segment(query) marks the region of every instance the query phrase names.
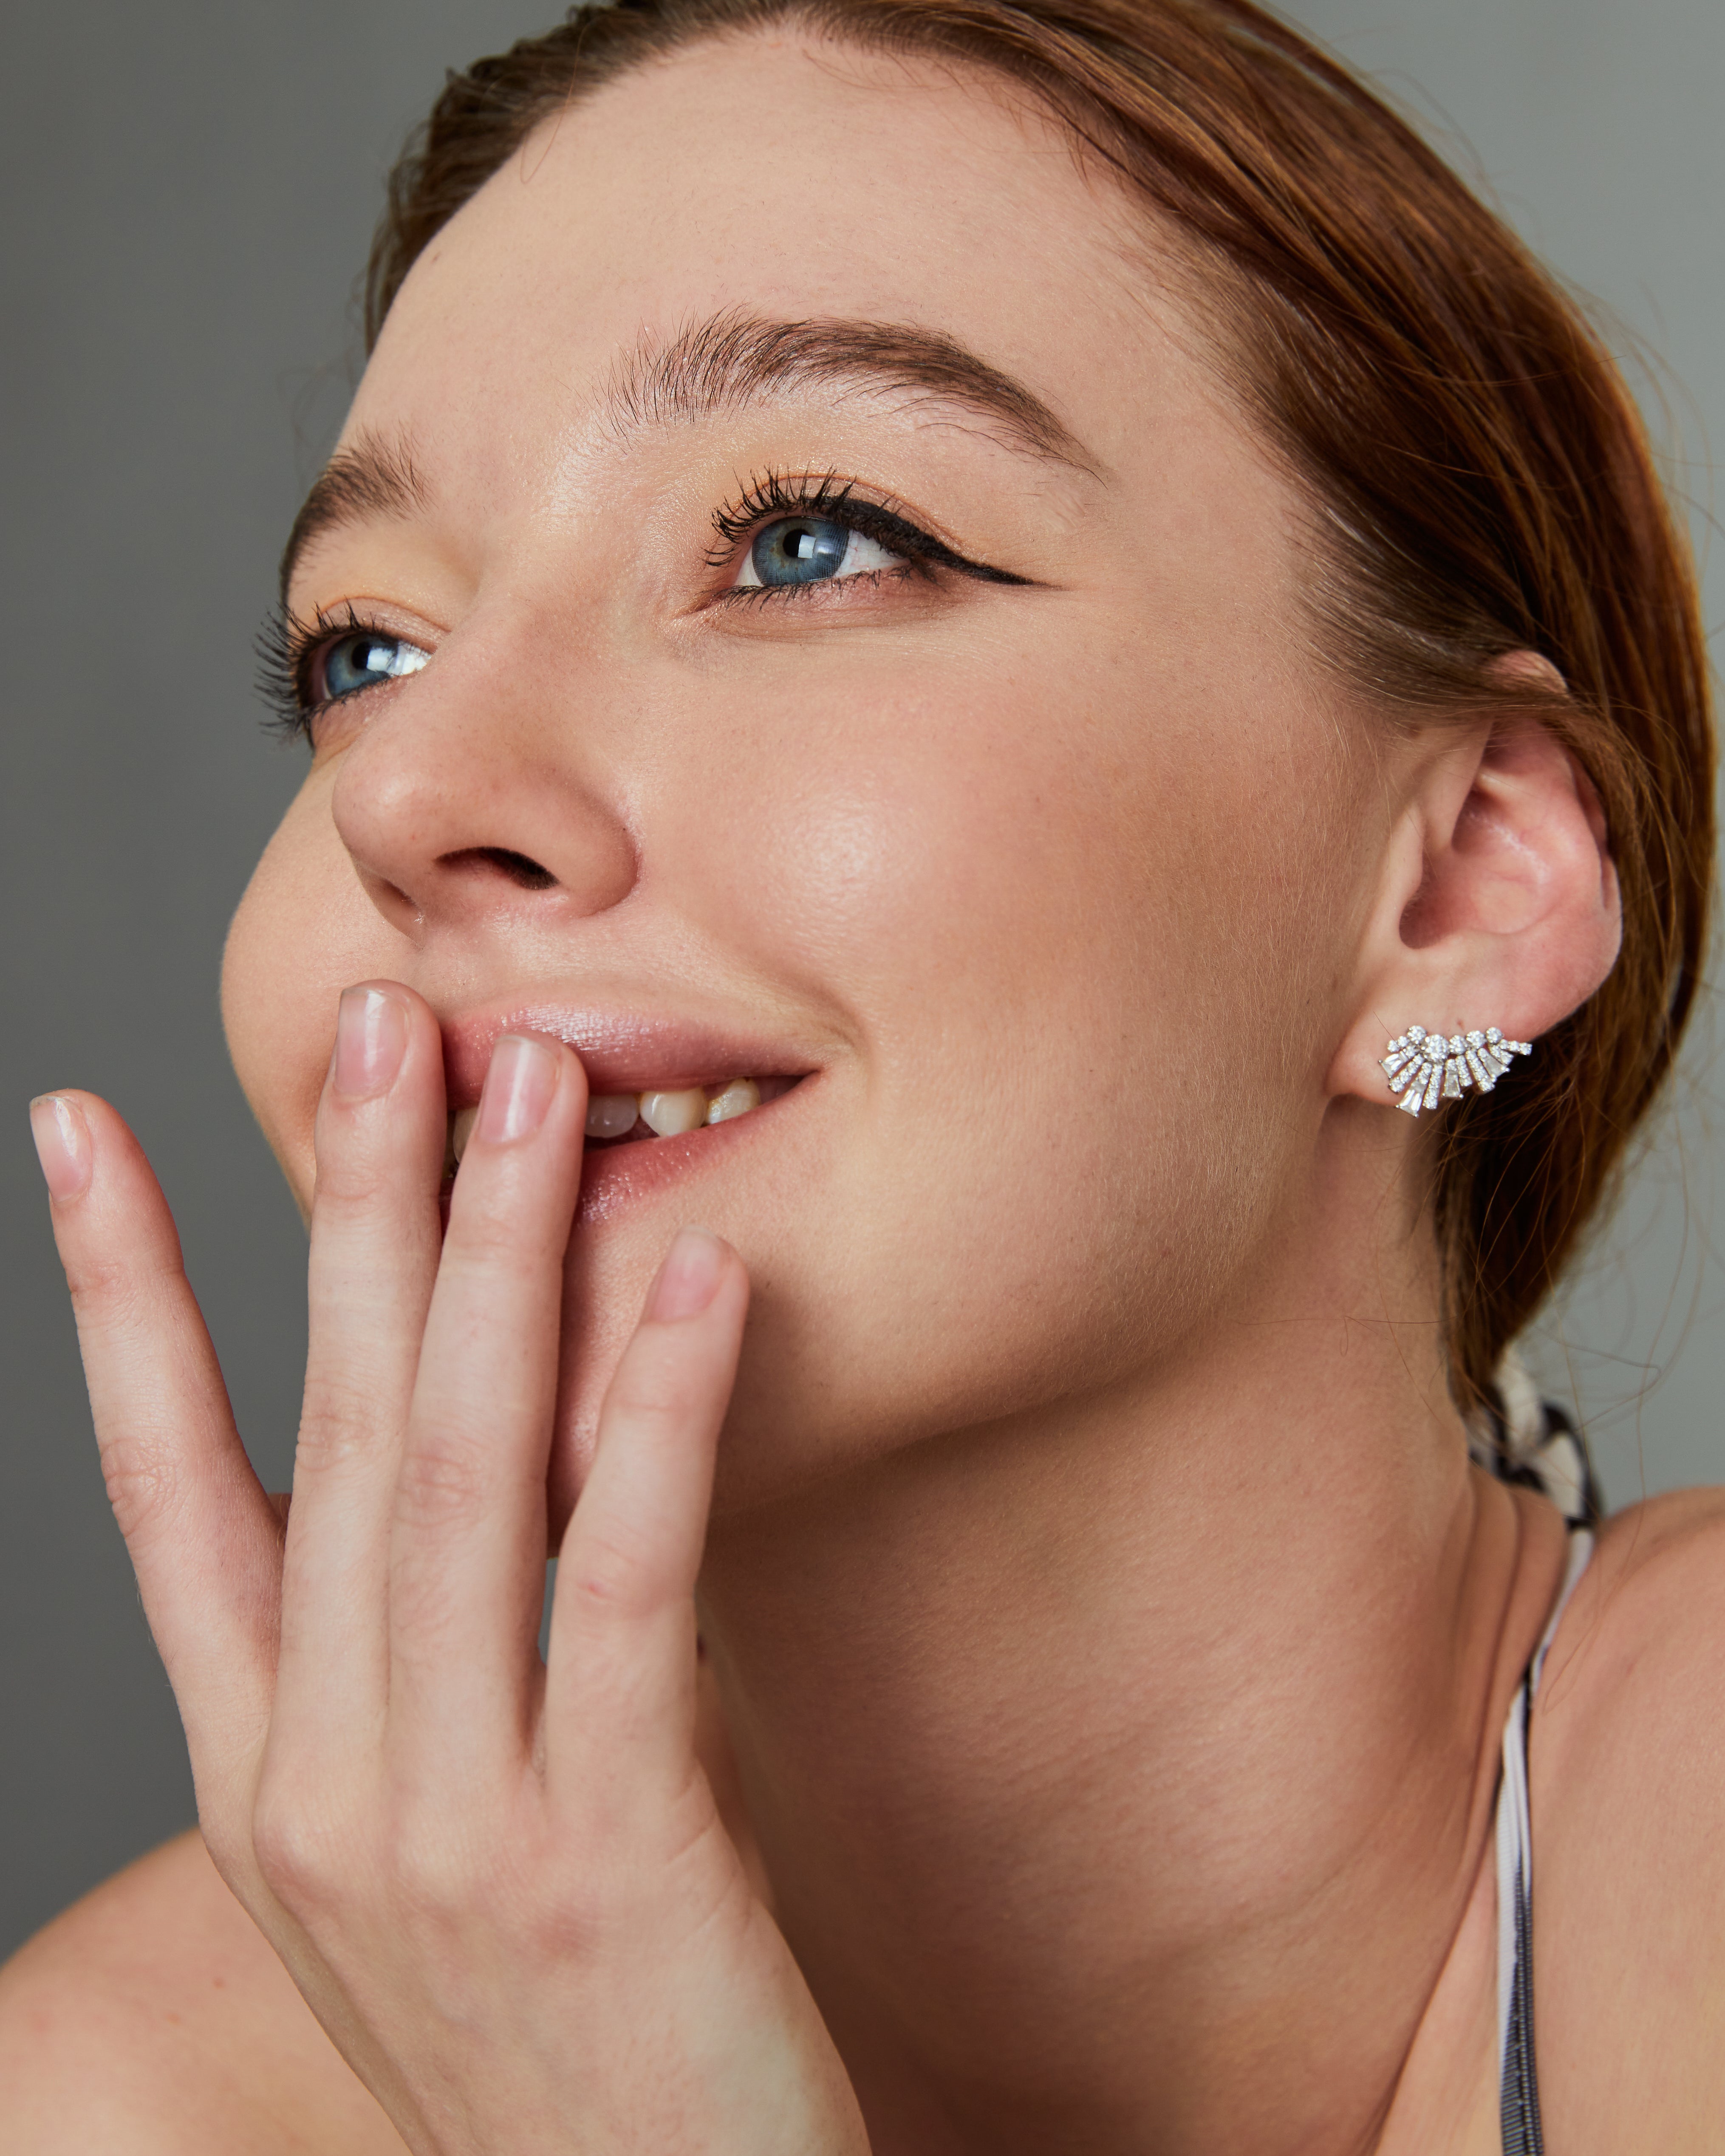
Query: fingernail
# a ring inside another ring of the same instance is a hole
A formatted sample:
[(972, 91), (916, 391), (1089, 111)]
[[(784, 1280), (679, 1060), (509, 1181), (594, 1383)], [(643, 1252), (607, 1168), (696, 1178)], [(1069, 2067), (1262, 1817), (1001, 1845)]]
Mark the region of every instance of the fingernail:
[(711, 1232), (692, 1225), (679, 1231), (649, 1294), (644, 1315), (649, 1321), (663, 1322), (693, 1317), (706, 1309), (715, 1296), (722, 1266), (725, 1246)]
[(44, 1178), (53, 1200), (64, 1201), (80, 1196), (89, 1185), (93, 1166), (93, 1147), (87, 1122), (78, 1105), (64, 1096), (49, 1094), (33, 1100), (30, 1109), (32, 1130)]
[(333, 1090), (346, 1099), (362, 1100), (380, 1094), (393, 1082), (401, 1066), (408, 1041), (408, 1016), (402, 999), (386, 990), (374, 986), (361, 986), (345, 990), (340, 1000), (333, 1077)]
[(529, 1137), (541, 1127), (558, 1086), (561, 1059), (551, 1044), (532, 1035), (505, 1034), (495, 1041), (485, 1082), (475, 1134), (488, 1142), (507, 1142)]

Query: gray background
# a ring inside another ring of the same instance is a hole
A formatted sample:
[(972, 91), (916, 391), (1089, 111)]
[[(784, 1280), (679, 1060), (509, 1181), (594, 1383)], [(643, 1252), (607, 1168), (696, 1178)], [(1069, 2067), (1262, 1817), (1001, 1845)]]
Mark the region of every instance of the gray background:
[[(288, 520), (340, 422), (357, 343), (351, 298), (392, 154), (451, 65), (548, 23), (557, 0), (11, 0), (0, 85), (3, 218), (3, 779), (7, 1026), (0, 1031), (0, 1953), (100, 1876), (193, 1817), (177, 1722), (105, 1502), (23, 1107), (35, 1091), (76, 1082), (114, 1098), (137, 1128), (170, 1194), (244, 1430), (270, 1486), (286, 1486), (304, 1342), (302, 1234), (227, 1065), (215, 1000), (224, 923), (300, 767), (259, 730), (250, 647)], [(1707, 509), (1707, 442), (1725, 426), (1725, 11), (1717, 0), (1308, 0), (1297, 16), (1390, 89), (1567, 278), (1609, 309), (1686, 496)], [(1676, 1103), (1585, 1277), (1536, 1345), (1548, 1377), (1584, 1405), (1611, 1498), (1725, 1476), (1717, 1406), (1725, 1382), (1722, 1276), (1708, 1245), (1713, 1159), (1710, 1020)]]

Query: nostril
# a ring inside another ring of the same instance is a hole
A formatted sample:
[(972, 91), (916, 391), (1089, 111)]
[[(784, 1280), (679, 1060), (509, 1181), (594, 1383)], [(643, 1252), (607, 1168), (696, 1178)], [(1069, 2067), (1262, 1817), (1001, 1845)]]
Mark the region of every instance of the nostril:
[(463, 850), (443, 857), (442, 865), (457, 867), (470, 863), (484, 864), (501, 872), (521, 889), (536, 891), (551, 888), (557, 880), (552, 872), (529, 857), (507, 848), (490, 846)]

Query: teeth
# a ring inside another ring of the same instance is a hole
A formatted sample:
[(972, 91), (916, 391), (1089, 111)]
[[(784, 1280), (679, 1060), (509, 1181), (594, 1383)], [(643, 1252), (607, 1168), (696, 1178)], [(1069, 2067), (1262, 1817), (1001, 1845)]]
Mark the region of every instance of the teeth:
[(585, 1127), (587, 1137), (598, 1139), (609, 1139), (622, 1137), (632, 1129), (639, 1112), (639, 1097), (634, 1095), (591, 1096), (588, 1106)]
[[(760, 1106), (764, 1097), (775, 1097), (793, 1081), (782, 1079), (762, 1081), (742, 1076), (715, 1086), (589, 1096), (585, 1132), (589, 1139), (605, 1141), (624, 1137), (642, 1121), (656, 1137), (675, 1136), (734, 1119)], [(471, 1106), (450, 1115), (444, 1173), (450, 1176), (464, 1156), (477, 1119), (478, 1107)]]
[(705, 1121), (709, 1126), (743, 1115), (758, 1106), (762, 1098), (759, 1086), (751, 1078), (732, 1080), (708, 1099), (706, 1105)]
[(695, 1088), (679, 1091), (649, 1091), (640, 1096), (639, 1108), (640, 1117), (660, 1137), (681, 1134), (701, 1127), (706, 1122), (708, 1101), (705, 1088)]

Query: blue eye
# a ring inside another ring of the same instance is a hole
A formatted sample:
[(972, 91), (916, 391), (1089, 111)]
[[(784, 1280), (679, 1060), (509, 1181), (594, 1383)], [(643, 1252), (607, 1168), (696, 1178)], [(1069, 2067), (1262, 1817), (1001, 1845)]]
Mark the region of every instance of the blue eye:
[(430, 654), (402, 639), (370, 629), (342, 636), (326, 647), (320, 662), (323, 697), (334, 701), (386, 680), (398, 678), (418, 671), (425, 665)]
[(759, 531), (753, 541), (737, 581), (739, 588), (781, 588), (899, 567), (903, 558), (847, 524), (806, 516), (775, 521)]

